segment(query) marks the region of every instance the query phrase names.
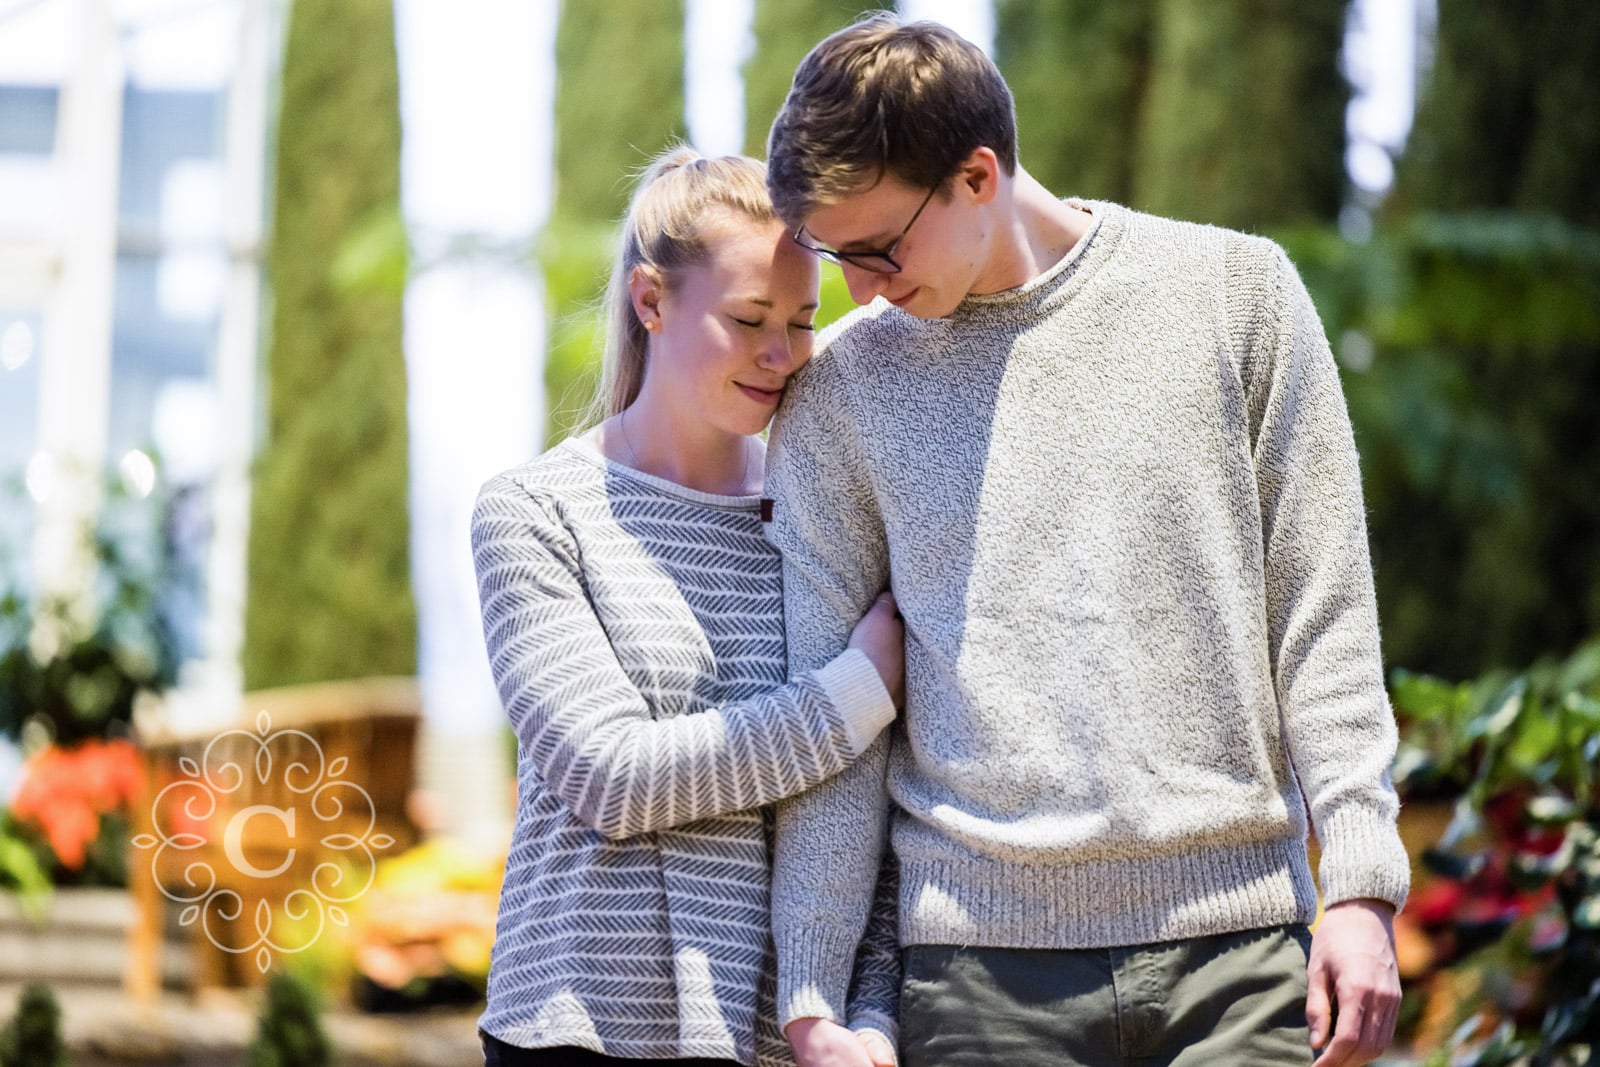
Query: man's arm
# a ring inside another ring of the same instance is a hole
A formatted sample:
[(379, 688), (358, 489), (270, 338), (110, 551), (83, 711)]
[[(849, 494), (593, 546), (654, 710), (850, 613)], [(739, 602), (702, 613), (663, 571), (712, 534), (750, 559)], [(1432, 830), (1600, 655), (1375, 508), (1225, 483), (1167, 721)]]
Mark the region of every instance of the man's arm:
[(1325, 905), (1370, 897), (1401, 908), (1409, 888), (1409, 863), (1395, 827), (1398, 802), (1388, 774), (1396, 746), (1396, 729), (1384, 686), (1376, 606), (1356, 451), (1336, 367), (1317, 313), (1295, 269), (1281, 250), (1268, 244), (1266, 317), (1256, 344), (1250, 401), (1263, 533), (1269, 652), (1292, 759), (1322, 848), (1321, 881)]
[(898, 927), (898, 905), (899, 889), (898, 866), (891, 849), (885, 848), (871, 910), (855, 962), (847, 1009), (850, 1028), (858, 1032), (877, 1031), (891, 1048), (896, 1044), (898, 1032), (898, 1003), (902, 972)]
[[(1292, 764), (1300, 782), (1322, 850), (1320, 879), (1326, 912), (1312, 949), (1308, 1011), (1314, 1043), (1325, 1047), (1318, 1067), (1367, 1063), (1391, 1040), (1399, 993), (1389, 920), (1407, 899), (1410, 866), (1395, 826), (1398, 802), (1389, 776), (1397, 735), (1383, 682), (1377, 615), (1356, 450), (1336, 367), (1320, 320), (1299, 276), (1280, 248), (1256, 243), (1251, 251), (1265, 254), (1265, 311), (1252, 344), (1247, 389), (1263, 528), (1269, 651)], [(1332, 1026), (1330, 999), (1338, 1005), (1337, 1027)]]
[[(793, 380), (772, 432), (766, 479), (767, 495), (775, 501), (767, 536), (782, 551), (789, 666), (791, 677), (829, 661), (845, 644), (852, 624), (889, 582), (888, 552), (837, 352), (821, 354)], [(774, 937), (778, 962), (778, 1007), (780, 1027), (803, 1017), (845, 1022), (852, 967), (872, 903), (882, 851), (886, 816), (887, 737), (881, 734), (852, 766), (819, 787), (778, 805), (772, 898)]]

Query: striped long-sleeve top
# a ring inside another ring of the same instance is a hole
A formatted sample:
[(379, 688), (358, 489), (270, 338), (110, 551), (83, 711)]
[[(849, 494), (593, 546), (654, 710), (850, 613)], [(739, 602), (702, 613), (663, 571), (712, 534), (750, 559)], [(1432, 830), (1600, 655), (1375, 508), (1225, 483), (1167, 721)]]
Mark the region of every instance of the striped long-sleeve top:
[[(769, 891), (770, 805), (833, 776), (861, 753), (895, 713), (887, 693), (866, 656), (852, 650), (787, 683), (779, 557), (763, 538), (758, 499), (701, 493), (611, 462), (581, 440), (568, 440), (535, 461), (492, 478), (480, 492), (471, 527), (485, 635), (494, 678), (519, 741), (517, 818), (501, 898), (483, 1030), (517, 1047), (577, 1046), (624, 1058), (712, 1057), (752, 1064), (793, 1064), (775, 1022)], [(861, 950), (851, 1023), (892, 1032), (898, 968), (893, 946), (892, 891), (881, 895), (890, 911)]]

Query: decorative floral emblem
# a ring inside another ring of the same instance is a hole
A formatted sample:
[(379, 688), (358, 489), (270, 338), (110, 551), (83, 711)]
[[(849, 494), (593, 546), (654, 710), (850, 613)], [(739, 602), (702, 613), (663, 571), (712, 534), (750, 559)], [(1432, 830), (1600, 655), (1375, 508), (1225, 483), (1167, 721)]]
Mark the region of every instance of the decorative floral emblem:
[[(388, 834), (375, 833), (376, 809), (365, 788), (343, 777), (350, 761), (344, 756), (328, 762), (315, 738), (297, 729), (272, 730), (270, 715), (264, 710), (257, 716), (255, 733), (240, 728), (223, 732), (209, 742), (199, 763), (187, 755), (178, 761), (183, 777), (165, 786), (152, 801), (151, 832), (137, 835), (131, 843), (150, 851), (152, 876), (166, 898), (183, 905), (181, 926), (199, 925), (215, 948), (233, 954), (254, 953), (255, 966), (265, 974), (277, 953), (298, 953), (312, 946), (329, 923), (349, 926), (347, 906), (371, 888), (376, 872), (375, 852), (396, 843)], [(282, 895), (281, 912), (295, 927), (286, 943), (273, 936), (274, 911), (269, 896), (306, 846), (300, 843), (331, 827), (338, 831), (315, 837), (322, 858), (309, 873), (308, 886), (297, 886)], [(256, 820), (264, 820), (275, 841), (290, 842), (277, 863), (264, 867), (260, 851)], [(177, 860), (168, 851), (198, 853), (183, 869), (183, 886), (173, 886), (160, 874)], [(248, 897), (253, 899), (254, 941), (234, 943)], [(270, 803), (238, 804), (258, 793), (293, 801), (286, 808)], [(219, 813), (226, 814), (218, 842), (212, 835)], [(220, 874), (212, 860), (225, 861)], [(281, 762), (281, 778), (272, 778)]]

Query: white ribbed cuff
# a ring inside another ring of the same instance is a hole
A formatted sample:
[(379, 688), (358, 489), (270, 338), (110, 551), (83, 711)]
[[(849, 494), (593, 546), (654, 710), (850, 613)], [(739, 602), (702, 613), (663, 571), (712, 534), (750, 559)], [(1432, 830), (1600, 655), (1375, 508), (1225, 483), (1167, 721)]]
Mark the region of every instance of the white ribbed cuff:
[(858, 942), (836, 930), (815, 926), (808, 930), (775, 936), (778, 977), (777, 1003), (780, 1029), (799, 1018), (821, 1018), (837, 1022), (846, 1017), (846, 998)]
[(859, 756), (895, 716), (896, 712), (891, 698), (878, 673), (867, 656), (858, 649), (848, 649), (812, 674), (823, 689), (842, 720), (853, 756)]
[(1317, 830), (1322, 849), (1320, 876), (1324, 907), (1354, 899), (1376, 899), (1390, 903), (1397, 912), (1403, 909), (1410, 889), (1410, 863), (1393, 818), (1380, 811), (1351, 804), (1324, 818)]

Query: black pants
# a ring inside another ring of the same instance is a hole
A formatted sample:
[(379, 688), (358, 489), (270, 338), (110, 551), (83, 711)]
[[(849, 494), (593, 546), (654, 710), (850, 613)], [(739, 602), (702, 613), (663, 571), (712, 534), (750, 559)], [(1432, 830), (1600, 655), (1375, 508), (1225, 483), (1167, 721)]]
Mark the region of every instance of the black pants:
[(485, 1053), (485, 1067), (607, 1067), (607, 1065), (634, 1064), (680, 1067), (740, 1067), (735, 1061), (699, 1058), (642, 1060), (611, 1057), (586, 1049), (568, 1046), (534, 1049), (523, 1049), (508, 1045), (481, 1031), (479, 1035)]

